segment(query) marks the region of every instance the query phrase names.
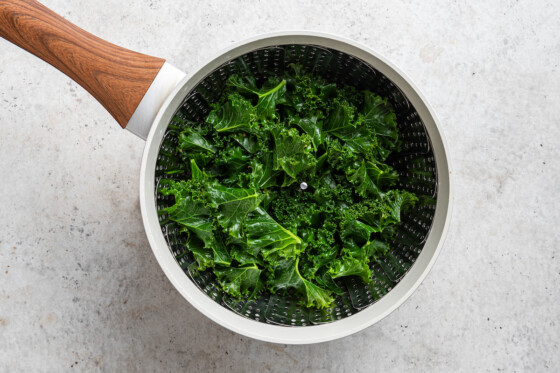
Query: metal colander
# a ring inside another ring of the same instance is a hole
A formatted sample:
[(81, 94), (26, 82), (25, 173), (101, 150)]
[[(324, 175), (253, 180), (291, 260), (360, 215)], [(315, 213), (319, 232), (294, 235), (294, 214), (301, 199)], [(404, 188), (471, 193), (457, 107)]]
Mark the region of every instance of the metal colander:
[[(367, 89), (389, 99), (396, 113), (400, 139), (402, 143), (401, 151), (391, 155), (387, 162), (399, 172), (400, 178), (397, 187), (417, 194), (420, 200), (416, 207), (403, 214), (396, 238), (391, 244), (392, 252), (371, 264), (373, 282), (369, 286), (357, 278), (349, 277), (338, 282), (345, 293), (337, 297), (332, 308), (320, 310), (302, 307), (294, 297), (264, 293), (255, 299), (234, 299), (224, 292), (211, 271), (200, 272), (196, 270), (194, 258), (185, 245), (187, 236), (179, 232), (179, 227), (172, 222), (161, 225), (162, 232), (177, 263), (197, 287), (209, 297), (222, 306), (246, 318), (269, 324), (300, 327), (333, 322), (355, 314), (377, 302), (398, 284), (420, 255), (433, 223), (438, 193), (437, 169), (432, 145), (425, 126), (414, 106), (397, 85), (378, 70), (364, 61), (347, 53), (321, 46), (305, 44), (285, 44), (252, 50), (223, 64), (209, 73), (188, 93), (175, 114), (187, 120), (203, 123), (210, 110), (209, 103), (215, 102), (219, 98), (229, 76), (233, 74), (255, 76), (260, 84), (271, 76), (280, 76), (291, 63), (300, 63), (308, 70), (340, 85), (349, 85), (361, 89)], [(161, 142), (155, 168), (155, 198), (160, 222), (166, 219), (163, 209), (174, 203), (173, 197), (158, 193), (159, 179), (172, 177), (165, 172), (176, 169), (181, 160), (175, 149), (178, 141), (174, 132), (166, 131)]]

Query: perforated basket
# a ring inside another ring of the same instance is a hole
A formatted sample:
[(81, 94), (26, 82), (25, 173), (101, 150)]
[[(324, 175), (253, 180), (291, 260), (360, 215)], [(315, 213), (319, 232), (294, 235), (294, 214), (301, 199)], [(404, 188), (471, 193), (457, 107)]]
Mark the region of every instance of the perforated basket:
[[(340, 284), (345, 291), (344, 295), (337, 297), (335, 305), (331, 309), (320, 310), (302, 307), (295, 298), (265, 293), (255, 299), (245, 300), (235, 299), (223, 292), (211, 271), (196, 272), (193, 255), (186, 248), (186, 235), (179, 233), (179, 228), (173, 221), (162, 225), (162, 230), (178, 263), (194, 283), (208, 296), (223, 306), (245, 317), (262, 322), (288, 326), (303, 326), (332, 322), (349, 316), (369, 306), (381, 298), (395, 286), (414, 263), (420, 252), (431, 227), (437, 199), (437, 181), (436, 166), (429, 137), (417, 112), (400, 89), (376, 69), (359, 59), (339, 51), (314, 45), (303, 45), (291, 44), (254, 50), (224, 64), (206, 76), (187, 97), (176, 114), (186, 120), (203, 123), (210, 110), (209, 104), (217, 100), (225, 86), (227, 78), (232, 74), (256, 76), (258, 82), (262, 82), (272, 76), (280, 76), (290, 63), (300, 63), (310, 71), (340, 85), (350, 85), (360, 89), (367, 89), (389, 98), (396, 112), (400, 137), (403, 141), (402, 150), (392, 155), (387, 162), (400, 173), (398, 188), (407, 190), (417, 194), (421, 201), (416, 208), (403, 215), (395, 241), (390, 246), (394, 249), (384, 257), (372, 263), (373, 284), (368, 286), (358, 279), (351, 277), (345, 278)], [(175, 151), (177, 143), (176, 131), (167, 131), (162, 143), (156, 169), (156, 183), (157, 207), (160, 211), (174, 203), (173, 197), (159, 194), (157, 188), (160, 179), (171, 177), (165, 172), (177, 169), (182, 158)], [(162, 212), (161, 220), (167, 216)]]

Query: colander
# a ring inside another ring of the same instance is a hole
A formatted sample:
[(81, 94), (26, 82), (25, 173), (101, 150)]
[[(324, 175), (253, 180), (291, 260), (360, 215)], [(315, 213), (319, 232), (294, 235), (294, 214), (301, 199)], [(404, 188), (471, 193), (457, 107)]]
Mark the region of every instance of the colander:
[[(197, 309), (215, 322), (240, 334), (269, 342), (299, 344), (328, 341), (355, 333), (378, 321), (402, 304), (418, 286), (432, 266), (442, 245), (449, 218), (451, 197), (450, 172), (443, 138), (436, 117), (419, 91), (394, 65), (367, 48), (345, 38), (314, 32), (284, 32), (261, 35), (232, 45), (188, 76), (163, 60), (122, 49), (84, 32), (33, 0), (0, 1), (0, 35), (31, 52), (60, 69), (92, 93), (125, 128), (146, 140), (140, 176), (140, 200), (142, 217), (149, 242), (160, 266), (177, 290)], [(209, 105), (219, 97), (229, 76), (251, 74), (261, 81), (273, 75), (282, 74), (289, 64), (297, 62), (330, 81), (370, 90), (388, 98), (396, 112), (402, 151), (391, 156), (387, 162), (401, 174), (398, 187), (416, 193), (423, 202), (403, 216), (390, 254), (372, 264), (373, 282), (369, 285), (350, 277), (340, 283), (346, 292), (337, 298), (333, 308), (320, 310), (305, 308), (289, 296), (263, 294), (255, 299), (234, 299), (223, 292), (211, 272), (196, 272), (192, 256), (185, 246), (185, 238), (173, 223), (160, 224), (165, 218), (164, 208), (173, 203), (172, 198), (158, 194), (158, 183), (168, 169), (175, 169), (180, 159), (175, 149), (177, 138), (167, 127), (174, 115), (202, 123), (209, 110)], [(90, 53), (100, 60), (94, 61), (79, 56)], [(94, 85), (103, 82), (107, 87), (104, 92)], [(56, 48), (65, 54), (53, 53)]]

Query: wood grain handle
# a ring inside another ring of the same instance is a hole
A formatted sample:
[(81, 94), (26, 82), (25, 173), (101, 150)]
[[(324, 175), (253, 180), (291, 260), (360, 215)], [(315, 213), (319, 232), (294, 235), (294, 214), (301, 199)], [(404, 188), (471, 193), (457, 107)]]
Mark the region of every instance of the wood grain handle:
[(165, 61), (159, 58), (145, 55), (125, 49), (105, 41), (79, 28), (34, 0), (0, 0), (0, 36), (15, 44), (47, 62), (71, 78), (95, 97), (118, 122), (124, 128)]

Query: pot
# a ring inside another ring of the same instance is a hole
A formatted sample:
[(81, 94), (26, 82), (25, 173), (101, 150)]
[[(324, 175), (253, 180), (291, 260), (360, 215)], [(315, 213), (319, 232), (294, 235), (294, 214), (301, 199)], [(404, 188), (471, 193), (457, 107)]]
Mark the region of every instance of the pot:
[[(140, 175), (140, 196), (141, 212), (147, 236), (156, 259), (169, 279), (183, 297), (202, 313), (222, 326), (249, 337), (276, 343), (301, 344), (328, 341), (355, 333), (379, 321), (403, 303), (419, 285), (433, 265), (442, 246), (451, 210), (451, 180), (446, 148), (435, 114), (417, 88), (397, 67), (367, 47), (341, 37), (313, 32), (281, 32), (257, 36), (230, 46), (189, 75), (160, 58), (148, 56), (113, 45), (82, 30), (33, 0), (0, 0), (0, 36), (23, 48), (57, 68), (90, 92), (108, 111), (122, 127), (146, 140)], [(195, 278), (185, 269), (170, 231), (162, 228), (158, 216), (159, 196), (157, 192), (158, 170), (166, 165), (159, 152), (166, 142), (168, 124), (178, 111), (203, 105), (197, 95), (201, 89), (228, 72), (229, 65), (238, 58), (265, 63), (286, 56), (309, 62), (317, 71), (323, 69), (328, 74), (360, 84), (370, 81), (385, 92), (395, 107), (405, 141), (403, 157), (398, 161), (407, 178), (402, 186), (430, 196), (434, 202), (429, 209), (420, 211), (404, 225), (403, 234), (413, 237), (398, 244), (396, 259), (381, 268), (388, 283), (380, 283), (378, 288), (364, 288), (348, 283), (348, 303), (320, 315), (302, 314), (302, 310), (286, 304), (260, 302), (236, 304), (223, 300), (211, 278)], [(417, 176), (418, 159), (425, 170), (423, 176)]]

